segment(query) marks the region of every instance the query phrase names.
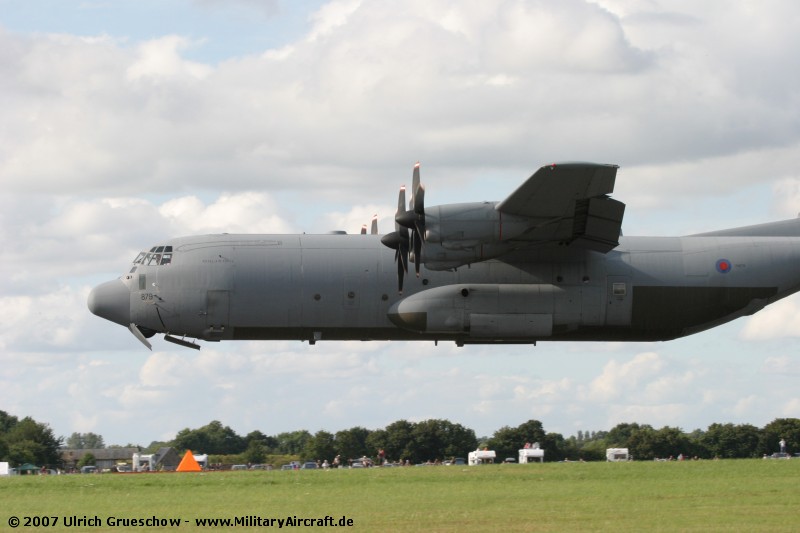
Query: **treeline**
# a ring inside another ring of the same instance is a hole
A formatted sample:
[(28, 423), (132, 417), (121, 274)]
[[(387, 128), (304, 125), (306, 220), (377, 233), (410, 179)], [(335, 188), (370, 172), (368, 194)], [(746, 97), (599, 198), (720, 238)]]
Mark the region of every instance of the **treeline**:
[[(151, 443), (147, 450), (151, 452), (162, 446), (171, 446), (182, 452), (187, 450), (254, 464), (263, 463), (273, 456), (291, 456), (304, 460), (331, 460), (338, 455), (344, 461), (365, 456), (375, 459), (379, 450), (383, 450), (387, 460), (417, 463), (463, 457), (473, 450), (485, 447), (496, 451), (498, 460), (517, 456), (518, 450), (528, 443), (538, 443), (545, 451), (545, 461), (578, 460), (605, 460), (606, 448), (626, 448), (637, 461), (682, 456), (704, 458), (752, 458), (779, 452), (779, 441), (785, 440), (789, 453), (800, 452), (800, 418), (778, 418), (761, 428), (748, 424), (712, 424), (705, 430), (686, 432), (679, 428), (667, 426), (657, 429), (647, 424), (621, 423), (608, 431), (578, 431), (576, 435), (565, 438), (561, 434), (545, 431), (540, 421), (530, 420), (516, 427), (504, 426), (489, 436), (477, 437), (474, 430), (448, 420), (434, 419), (417, 422), (398, 420), (381, 429), (372, 430), (359, 426), (334, 432), (298, 430), (270, 436), (256, 430), (242, 436), (217, 420), (199, 428), (181, 430), (172, 441)], [(59, 450), (66, 439), (56, 438), (47, 424), (38, 423), (29, 417), (20, 419), (0, 410), (0, 461), (7, 461), (16, 466), (26, 463), (52, 467), (60, 466)], [(92, 433), (72, 433), (66, 444), (85, 448), (104, 446), (102, 436)]]
[(333, 433), (323, 430), (313, 434), (306, 430), (280, 433), (270, 437), (256, 430), (243, 437), (217, 420), (197, 429), (182, 429), (170, 443), (155, 443), (150, 446), (167, 444), (180, 449), (219, 455), (238, 455), (243, 462), (262, 463), (269, 455), (292, 455), (304, 460), (330, 460), (338, 455), (344, 460), (366, 456), (374, 459), (381, 448), (388, 460), (418, 463), (466, 456), (469, 451), (485, 447), (496, 451), (499, 460), (509, 457), (517, 458), (518, 450), (528, 443), (538, 443), (545, 451), (545, 461), (575, 460), (606, 460), (606, 448), (628, 448), (631, 455), (639, 461), (682, 456), (702, 458), (754, 458), (779, 451), (779, 441), (786, 440), (789, 452), (800, 451), (800, 418), (780, 418), (761, 428), (747, 424), (713, 424), (704, 431), (699, 429), (688, 433), (679, 428), (666, 426), (658, 429), (646, 424), (628, 423), (619, 424), (608, 431), (578, 431), (577, 435), (565, 438), (561, 434), (545, 431), (540, 421), (530, 420), (516, 427), (504, 426), (488, 437), (476, 437), (474, 430), (446, 420), (435, 419), (418, 422), (399, 420), (381, 429), (371, 430), (358, 426)]

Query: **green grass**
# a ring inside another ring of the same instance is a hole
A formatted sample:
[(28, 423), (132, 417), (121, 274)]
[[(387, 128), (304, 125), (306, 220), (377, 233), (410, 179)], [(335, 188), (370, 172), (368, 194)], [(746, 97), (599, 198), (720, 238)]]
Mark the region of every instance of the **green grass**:
[[(800, 530), (800, 461), (752, 460), (682, 462), (576, 463), (458, 467), (422, 467), (318, 471), (268, 471), (183, 474), (24, 476), (0, 478), (0, 532), (9, 530), (9, 516), (59, 516), (59, 526), (38, 529), (48, 531), (101, 531), (109, 527), (63, 528), (63, 517), (73, 515), (106, 518), (110, 516), (135, 518), (174, 517), (191, 522), (181, 524), (180, 530), (207, 529), (194, 526), (194, 517), (227, 518), (252, 515), (281, 518), (286, 516), (352, 518), (358, 531), (535, 531), (795, 531)], [(116, 530), (156, 531), (160, 528), (129, 527)], [(274, 528), (236, 528), (239, 532), (278, 529)]]

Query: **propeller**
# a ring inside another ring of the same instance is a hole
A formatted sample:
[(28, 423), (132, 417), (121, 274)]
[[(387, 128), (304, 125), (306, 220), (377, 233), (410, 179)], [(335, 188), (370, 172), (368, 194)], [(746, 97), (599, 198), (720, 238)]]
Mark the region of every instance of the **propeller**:
[(415, 266), (415, 273), (418, 278), (420, 274), (420, 265), (425, 232), (425, 220), (424, 201), (425, 191), (424, 187), (420, 182), (420, 164), (418, 161), (414, 167), (412, 181), (411, 199), (408, 210), (397, 214), (396, 218), (396, 222), (402, 226), (411, 230), (410, 246), (411, 252)]
[(408, 229), (399, 223), (397, 220), (405, 210), (405, 186), (401, 186), (398, 199), (398, 208), (396, 214), (395, 231), (385, 235), (381, 238), (381, 242), (386, 246), (396, 250), (395, 256), (395, 260), (397, 264), (398, 280), (398, 291), (402, 295), (404, 275), (408, 270), (408, 260), (410, 243)]

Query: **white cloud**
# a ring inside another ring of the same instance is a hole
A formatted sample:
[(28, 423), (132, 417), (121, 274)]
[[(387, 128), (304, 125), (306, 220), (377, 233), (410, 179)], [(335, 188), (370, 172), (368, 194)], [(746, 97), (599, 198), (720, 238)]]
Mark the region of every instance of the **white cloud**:
[(187, 61), (182, 58), (178, 52), (192, 45), (187, 39), (172, 35), (145, 42), (139, 46), (137, 56), (133, 63), (126, 69), (126, 78), (131, 81), (144, 81), (154, 83), (158, 83), (162, 81), (180, 79), (189, 79), (202, 80), (209, 76), (213, 71), (211, 67), (199, 63)]
[[(790, 61), (794, 32), (760, 12), (756, 32), (770, 35), (769, 46), (743, 48), (727, 35), (753, 33), (753, 14), (745, 9), (725, 9), (724, 25), (706, 19), (706, 25), (681, 27), (683, 41), (660, 45), (628, 35), (630, 23), (612, 12), (578, 0), (553, 4), (509, 0), (498, 6), (418, 3), (334, 2), (321, 7), (307, 37), (286, 44), (293, 52), (241, 57), (212, 67), (184, 56), (193, 42), (186, 37), (168, 34), (130, 47), (111, 38), (87, 39), (63, 35), (24, 38), (3, 34), (4, 46), (21, 52), (6, 68), (12, 111), (6, 120), (14, 136), (3, 138), (1, 172), (13, 191), (32, 185), (63, 192), (80, 185), (125, 195), (144, 189), (170, 193), (192, 187), (269, 188), (303, 190), (310, 186), (331, 189), (368, 176), (376, 165), (386, 169), (417, 156), (461, 170), (479, 158), (500, 168), (536, 165), (553, 159), (583, 157), (627, 163), (663, 162), (725, 156), (735, 152), (797, 143), (798, 121), (790, 93), (775, 94), (774, 87), (791, 85), (782, 80), (756, 82), (747, 72), (771, 65), (784, 76)], [(739, 53), (735, 62), (726, 46)]]
[(800, 333), (800, 309), (798, 309), (798, 297), (793, 297), (781, 300), (767, 307), (758, 313), (748, 318), (746, 323), (740, 334), (741, 338), (748, 341), (762, 341), (773, 339), (797, 337)]
[[(81, 311), (86, 308), (86, 299), (89, 291), (88, 287), (75, 288), (62, 286), (54, 292), (36, 296), (0, 296), (0, 348), (19, 350), (22, 346), (31, 351), (46, 349), (57, 350), (72, 349), (76, 346), (85, 345), (84, 339), (79, 336), (86, 331), (90, 317)], [(75, 308), (82, 310), (76, 314)]]
[(661, 357), (655, 352), (637, 354), (632, 360), (622, 363), (612, 360), (607, 363), (602, 374), (592, 381), (589, 387), (588, 394), (589, 398), (599, 401), (608, 401), (618, 398), (632, 390), (639, 390), (643, 381), (658, 376), (664, 368), (665, 364)]
[(223, 194), (212, 204), (206, 205), (195, 196), (177, 198), (166, 202), (159, 207), (159, 213), (182, 233), (291, 233), (296, 231), (276, 214), (278, 206), (266, 193), (244, 192), (235, 194)]

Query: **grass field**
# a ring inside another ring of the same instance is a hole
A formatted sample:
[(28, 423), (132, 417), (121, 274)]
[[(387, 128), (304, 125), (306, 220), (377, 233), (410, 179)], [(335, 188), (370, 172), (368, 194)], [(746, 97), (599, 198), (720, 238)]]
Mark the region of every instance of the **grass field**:
[[(259, 531), (278, 529), (277, 521), (270, 527), (197, 526), (195, 518), (231, 519), (249, 516), (265, 518), (324, 518), (327, 514), (337, 521), (344, 516), (353, 520), (353, 526), (335, 529), (366, 531), (676, 531), (800, 531), (800, 460), (730, 460), (714, 461), (606, 463), (556, 463), (470, 467), (453, 466), (315, 471), (259, 471), (169, 474), (120, 474), (41, 476), (14, 476), (0, 479), (0, 531), (10, 531), (9, 517), (19, 517), (21, 531), (216, 530)], [(109, 526), (108, 518), (180, 518), (181, 526), (125, 525)], [(100, 526), (65, 527), (65, 520), (73, 516), (99, 518)], [(57, 526), (24, 527), (25, 517), (59, 517)], [(324, 530), (307, 524), (298, 528)]]

